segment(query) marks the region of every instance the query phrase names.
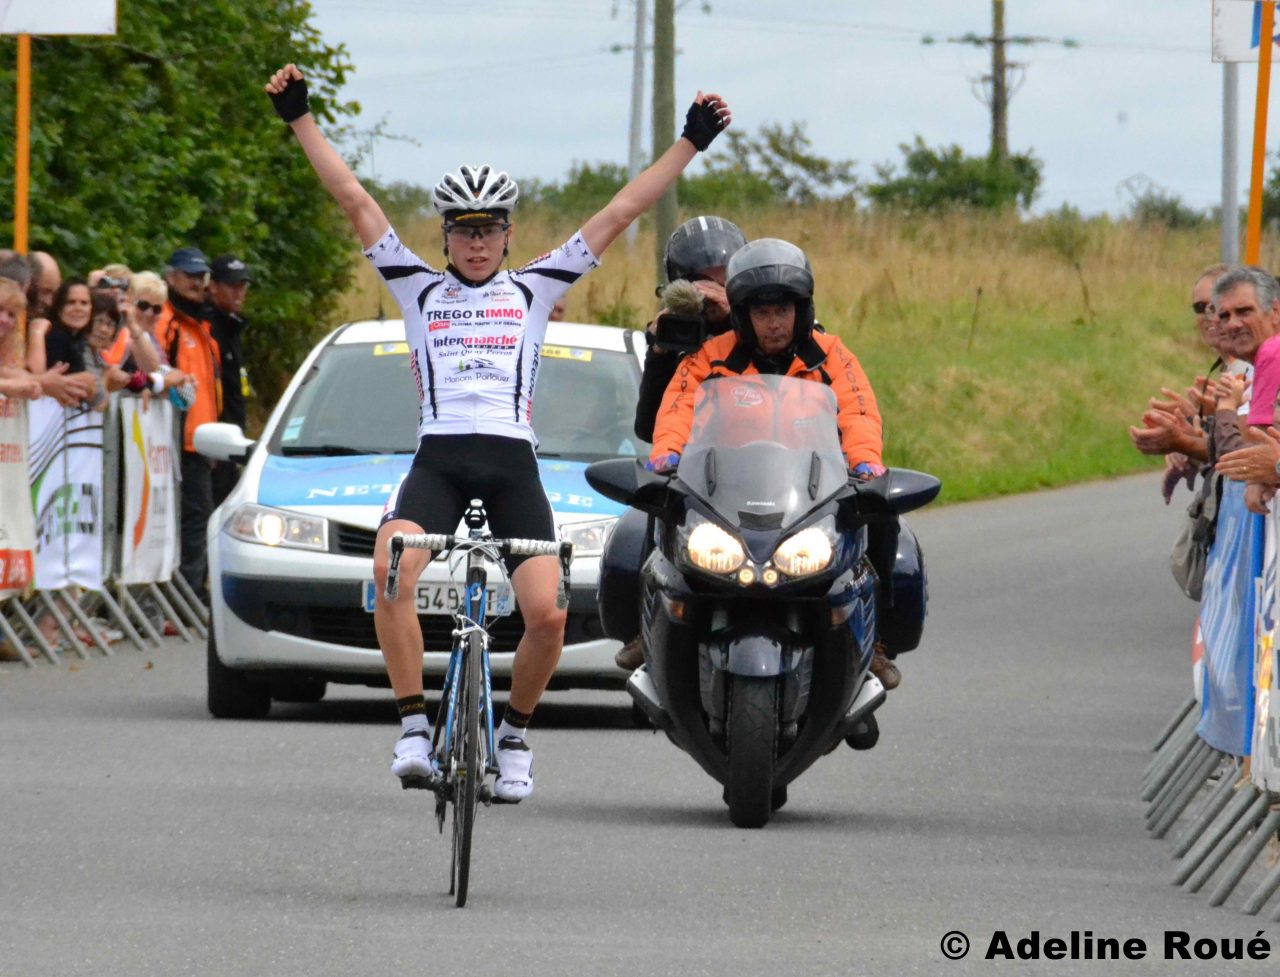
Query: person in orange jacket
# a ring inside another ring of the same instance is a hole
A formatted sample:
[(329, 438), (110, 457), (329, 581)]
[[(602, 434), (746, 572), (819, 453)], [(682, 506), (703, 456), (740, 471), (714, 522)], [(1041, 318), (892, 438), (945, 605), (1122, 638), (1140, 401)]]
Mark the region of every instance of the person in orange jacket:
[(873, 390), (858, 360), (838, 338), (815, 327), (813, 304), (813, 275), (802, 249), (776, 238), (752, 241), (733, 256), (728, 267), (726, 288), (733, 330), (710, 338), (695, 354), (685, 357), (665, 392), (655, 426), (650, 467), (659, 471), (673, 469), (689, 438), (697, 385), (707, 378), (765, 373), (792, 376), (826, 383), (836, 396), (842, 445), (851, 472), (868, 478), (883, 473), (881, 421)]
[(210, 270), (205, 254), (195, 247), (182, 247), (173, 253), (166, 269), (168, 298), (155, 326), (155, 336), (171, 365), (194, 381), (195, 397), (184, 418), (181, 464), (181, 549), (180, 572), (197, 594), (205, 599), (207, 567), (206, 525), (213, 510), (212, 461), (195, 453), (193, 440), (195, 429), (202, 424), (218, 421), (221, 408), (220, 348), (212, 335), (205, 299), (205, 288)]
[[(748, 243), (731, 257), (725, 276), (732, 331), (709, 338), (697, 352), (684, 358), (667, 388), (656, 421), (649, 470), (674, 472), (690, 436), (698, 385), (708, 378), (765, 374), (785, 375), (827, 384), (836, 396), (841, 444), (851, 475), (865, 480), (882, 475), (882, 424), (873, 389), (856, 357), (840, 339), (817, 328), (814, 315), (812, 269), (803, 251), (787, 241), (768, 238)], [(870, 668), (888, 690), (897, 686), (902, 676), (878, 642)], [(755, 428), (769, 421), (748, 410), (743, 419)]]

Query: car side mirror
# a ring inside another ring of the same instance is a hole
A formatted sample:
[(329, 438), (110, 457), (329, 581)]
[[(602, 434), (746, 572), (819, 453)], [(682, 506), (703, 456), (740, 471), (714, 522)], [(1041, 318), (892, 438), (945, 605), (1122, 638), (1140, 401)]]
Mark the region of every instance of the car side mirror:
[(234, 424), (218, 422), (199, 425), (194, 432), (193, 443), (196, 452), (213, 460), (241, 462), (245, 462), (257, 442), (247, 438), (240, 427)]
[(584, 475), (589, 485), (611, 500), (654, 514), (660, 513), (665, 507), (665, 500), (670, 478), (647, 471), (639, 460), (627, 458), (618, 458), (599, 461), (587, 466)]
[(941, 489), (941, 482), (934, 476), (909, 469), (895, 468), (887, 471), (884, 475), (864, 482), (851, 480), (847, 488), (837, 496), (841, 501), (856, 500), (856, 510), (861, 514), (889, 513), (898, 515), (924, 507), (937, 497)]

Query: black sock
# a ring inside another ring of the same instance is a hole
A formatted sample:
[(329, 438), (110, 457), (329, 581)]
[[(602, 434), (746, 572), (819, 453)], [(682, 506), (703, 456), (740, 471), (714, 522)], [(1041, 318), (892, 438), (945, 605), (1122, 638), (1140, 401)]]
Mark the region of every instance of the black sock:
[(425, 696), (420, 694), (397, 699), (396, 701), (402, 724), (402, 733), (418, 730), (430, 730), (430, 724), (426, 714)]
[(424, 694), (418, 694), (396, 699), (396, 704), (399, 714), (402, 719), (407, 716), (417, 714), (426, 715), (426, 706)]
[(505, 708), (502, 721), (510, 726), (522, 731), (527, 728), (532, 717), (532, 713), (524, 713), (514, 708), (508, 703)]

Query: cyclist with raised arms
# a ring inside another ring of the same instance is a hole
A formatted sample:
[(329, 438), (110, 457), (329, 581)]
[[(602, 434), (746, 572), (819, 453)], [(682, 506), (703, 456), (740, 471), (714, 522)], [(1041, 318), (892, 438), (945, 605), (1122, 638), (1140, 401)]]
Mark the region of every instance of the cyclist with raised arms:
[[(436, 773), (423, 691), (423, 640), (415, 608), (416, 582), (433, 554), (420, 550), (404, 551), (399, 598), (386, 601), (387, 541), (394, 532), (453, 534), (470, 498), (482, 498), (495, 537), (554, 540), (555, 530), (550, 506), (539, 482), (530, 417), (541, 347), (554, 303), (580, 278), (599, 264), (600, 256), (625, 228), (658, 200), (696, 155), (731, 121), (728, 106), (718, 95), (699, 93), (688, 111), (682, 136), (563, 245), (517, 269), (502, 270), (512, 236), (511, 216), (518, 199), (518, 186), (507, 174), (486, 165), (446, 173), (434, 190), (434, 206), (443, 219), (444, 271), (433, 269), (403, 245), (381, 209), (322, 134), (309, 111), (304, 76), (292, 63), (274, 73), (265, 88), (281, 118), (289, 124), (321, 181), (347, 215), (366, 252), (401, 307), (420, 402), (419, 447), (408, 474), (389, 498), (375, 546), (375, 626), (403, 724), (390, 769), (400, 778), (432, 777)], [(557, 665), (563, 641), (565, 611), (556, 606), (559, 566), (555, 556), (506, 561), (526, 629), (514, 658), (510, 701), (498, 730), (496, 799), (515, 804), (533, 792), (532, 755), (525, 738), (529, 720)]]

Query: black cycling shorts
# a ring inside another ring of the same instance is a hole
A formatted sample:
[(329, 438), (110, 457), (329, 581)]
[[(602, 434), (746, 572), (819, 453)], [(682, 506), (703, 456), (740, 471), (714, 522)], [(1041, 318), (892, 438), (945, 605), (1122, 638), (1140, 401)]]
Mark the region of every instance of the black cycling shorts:
[[(557, 537), (552, 512), (540, 479), (533, 445), (523, 439), (485, 434), (460, 435), (430, 435), (422, 438), (409, 472), (389, 497), (381, 522), (402, 518), (418, 524), (425, 533), (454, 534), (470, 501), (479, 498), (483, 503), (493, 537), (556, 541)], [(504, 561), (510, 574), (528, 557), (509, 556)]]

